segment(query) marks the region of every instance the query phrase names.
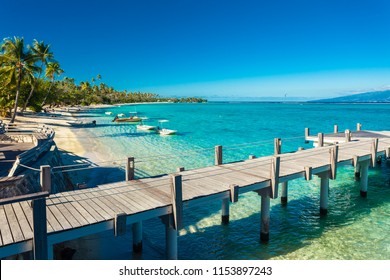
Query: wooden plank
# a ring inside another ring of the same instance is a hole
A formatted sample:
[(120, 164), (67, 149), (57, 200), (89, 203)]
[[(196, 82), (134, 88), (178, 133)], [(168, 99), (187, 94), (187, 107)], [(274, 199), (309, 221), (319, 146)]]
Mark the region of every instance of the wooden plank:
[(8, 205), (4, 205), (4, 210), (7, 217), (7, 219), (9, 226), (10, 227), (14, 242), (19, 242), (24, 240), (24, 237), (15, 214), (13, 208), (11, 204), (6, 204)]
[(0, 205), (3, 205), (12, 203), (19, 202), (27, 200), (36, 199), (44, 197), (46, 197), (50, 194), (48, 192), (44, 191), (45, 192), (41, 192), (30, 194), (17, 196), (8, 198), (0, 199)]
[(0, 208), (0, 228), (2, 243), (2, 245), (7, 245), (15, 242), (12, 235), (10, 226), (8, 222), (6, 214), (4, 208)]
[[(21, 203), (20, 201), (21, 208), (22, 208), (24, 213), (31, 228), (33, 228), (32, 211), (32, 209), (30, 205), (31, 201), (22, 201)], [(48, 232), (50, 232), (54, 231), (52, 227), (51, 226), (47, 220), (47, 226)]]
[[(81, 194), (73, 193), (73, 195), (67, 197), (73, 201), (77, 201), (90, 215), (94, 217), (96, 221), (102, 221), (107, 220), (99, 213), (100, 211), (95, 210), (93, 206), (90, 205), (90, 200), (85, 194)], [(78, 222), (79, 223), (76, 218), (74, 218), (76, 222)]]
[(64, 204), (59, 198), (53, 198), (47, 200), (47, 204), (48, 206), (52, 205), (56, 207), (60, 213), (64, 216), (71, 226), (72, 228), (81, 226), (81, 224), (75, 219), (71, 213)]
[(20, 203), (13, 203), (12, 206), (14, 210), (16, 216), (20, 227), (22, 231), (25, 240), (27, 240), (33, 238), (33, 231), (21, 206)]
[(63, 202), (67, 201), (67, 203), (63, 205), (67, 207), (67, 208), (78, 221), (81, 225), (86, 225), (97, 222), (78, 202), (70, 196), (66, 196), (64, 201)]
[(108, 189), (105, 191), (109, 192), (119, 200), (122, 204), (129, 205), (129, 207), (136, 209), (135, 211), (144, 211), (145, 209), (145, 207), (140, 205), (139, 201), (136, 201), (134, 200), (130, 197), (126, 197), (123, 193), (118, 190), (114, 188), (112, 189)]
[[(112, 219), (116, 213), (110, 208), (94, 194), (89, 192), (84, 194), (89, 197), (91, 202), (95, 203), (96, 206), (100, 207), (101, 211), (103, 211), (104, 212), (101, 214), (107, 219)], [(105, 214), (103, 214), (103, 213), (107, 213)], [(97, 208), (96, 210), (98, 210)]]
[(47, 207), (47, 220), (49, 223), (53, 231), (62, 231), (63, 229), (61, 225), (57, 220), (55, 216), (52, 212), (50, 208), (51, 207)]
[(58, 222), (64, 230), (72, 228), (72, 226), (65, 217), (59, 209), (53, 204), (48, 204), (47, 206), (55, 217)]

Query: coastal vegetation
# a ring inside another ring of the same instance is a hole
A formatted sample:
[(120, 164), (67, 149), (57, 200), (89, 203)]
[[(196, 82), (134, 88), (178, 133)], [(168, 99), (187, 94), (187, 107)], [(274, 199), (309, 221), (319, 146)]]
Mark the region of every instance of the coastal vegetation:
[(15, 119), (19, 110), (22, 114), (28, 108), (36, 112), (39, 112), (46, 107), (63, 106), (75, 106), (80, 105), (85, 106), (95, 104), (110, 104), (144, 102), (206, 102), (205, 99), (192, 97), (184, 98), (172, 98), (162, 97), (154, 93), (120, 91), (102, 81), (102, 76), (98, 74), (90, 80), (82, 81), (77, 83), (75, 79), (70, 77), (64, 76), (65, 71), (61, 67), (60, 63), (56, 60), (50, 45), (42, 41), (34, 40), (31, 45), (26, 45), (23, 38), (14, 37), (4, 39), (1, 45), (0, 54), (0, 116), (11, 118), (11, 124)]

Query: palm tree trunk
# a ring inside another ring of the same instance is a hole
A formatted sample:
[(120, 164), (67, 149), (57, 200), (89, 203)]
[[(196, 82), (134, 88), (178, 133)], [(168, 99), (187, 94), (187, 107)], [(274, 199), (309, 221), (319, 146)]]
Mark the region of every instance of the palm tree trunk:
[(53, 79), (50, 85), (48, 92), (45, 97), (41, 105), (42, 108), (45, 104), (47, 99), (47, 98), (49, 95), (54, 82), (54, 79)]
[(29, 101), (34, 91), (35, 86), (36, 82), (33, 83), (35, 84), (33, 84), (28, 97), (21, 111), (22, 112), (24, 112), (25, 111), (27, 106), (28, 106)]
[(21, 75), (19, 74), (17, 86), (17, 90), (15, 99), (15, 103), (13, 112), (12, 117), (10, 123), (14, 123), (16, 117), (18, 105), (18, 101), (20, 93), (21, 77)]

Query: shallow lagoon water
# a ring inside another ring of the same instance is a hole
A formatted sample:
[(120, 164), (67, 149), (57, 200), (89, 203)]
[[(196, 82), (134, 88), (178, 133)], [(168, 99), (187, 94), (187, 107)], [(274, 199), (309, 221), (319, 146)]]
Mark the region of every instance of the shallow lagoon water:
[[(190, 169), (214, 164), (214, 145), (223, 145), (224, 162), (247, 159), (249, 155), (263, 156), (273, 153), (273, 138), (282, 137), (282, 152), (296, 151), (299, 147), (311, 148), (311, 144), (304, 144), (304, 127), (310, 127), (313, 136), (320, 132), (333, 132), (333, 124), (338, 124), (340, 130), (355, 129), (358, 122), (367, 130), (390, 130), (390, 106), (381, 104), (311, 104), (249, 103), (208, 103), (203, 104), (162, 104), (132, 105), (90, 110), (90, 117), (97, 120), (98, 126), (88, 132), (95, 143), (92, 153), (97, 153), (107, 167), (102, 175), (99, 171), (90, 173), (90, 183), (105, 183), (123, 180), (123, 159), (127, 156), (134, 156), (136, 160), (136, 176), (141, 177), (174, 172), (180, 166)], [(355, 181), (352, 167), (339, 168), (337, 180), (330, 182), (329, 213), (326, 218), (319, 215), (319, 181), (315, 175), (313, 181), (297, 180), (289, 182), (289, 201), (287, 207), (282, 207), (278, 199), (271, 201), (270, 243), (264, 244), (259, 243), (260, 217), (260, 197), (255, 193), (240, 194), (239, 201), (231, 206), (229, 226), (221, 226), (220, 202), (184, 208), (184, 228), (179, 232), (179, 259), (390, 259), (390, 170), (388, 161), (383, 163), (369, 172), (368, 198), (364, 199), (359, 196), (359, 183)], [(84, 242), (100, 240), (98, 247), (91, 251), (89, 258), (120, 259), (133, 258), (131, 250), (131, 234), (115, 239), (110, 232), (99, 236), (94, 236)], [(144, 259), (165, 259), (165, 229), (159, 218), (144, 222)], [(163, 126), (178, 130), (178, 135), (163, 137), (152, 132), (137, 131), (136, 125), (111, 123), (113, 116), (105, 115), (106, 110), (116, 114), (137, 111), (139, 116), (148, 116), (147, 124), (158, 125), (158, 120), (165, 119), (170, 121)]]

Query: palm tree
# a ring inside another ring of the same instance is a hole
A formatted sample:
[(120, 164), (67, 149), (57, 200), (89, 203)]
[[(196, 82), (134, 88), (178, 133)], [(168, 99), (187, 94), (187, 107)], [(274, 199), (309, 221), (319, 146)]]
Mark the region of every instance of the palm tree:
[(45, 105), (47, 98), (49, 95), (55, 79), (55, 75), (61, 75), (64, 71), (64, 70), (60, 68), (60, 66), (58, 62), (48, 62), (46, 67), (45, 76), (51, 79), (51, 84), (45, 97), (41, 105), (42, 107)]
[(16, 93), (13, 112), (10, 123), (14, 122), (16, 117), (18, 106), (20, 92), (20, 88), (22, 81), (26, 74), (31, 75), (36, 71), (37, 71), (37, 67), (34, 65), (36, 61), (34, 56), (30, 51), (25, 48), (23, 38), (14, 37), (14, 39), (6, 38), (4, 42), (1, 47), (0, 62), (1, 67), (0, 70), (0, 75), (4, 77), (5, 81), (5, 86), (12, 84), (16, 84)]
[(35, 57), (41, 61), (40, 69), (39, 67), (38, 72), (38, 77), (32, 81), (31, 88), (29, 95), (25, 102), (22, 112), (24, 112), (25, 111), (30, 99), (33, 94), (37, 81), (38, 80), (39, 80), (43, 70), (44, 65), (46, 65), (49, 61), (53, 59), (53, 54), (50, 50), (50, 45), (44, 43), (43, 41), (39, 42), (36, 40), (34, 40), (32, 49), (30, 46), (30, 49), (32, 53)]

